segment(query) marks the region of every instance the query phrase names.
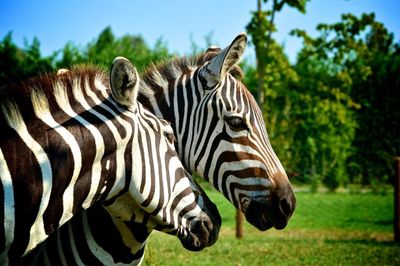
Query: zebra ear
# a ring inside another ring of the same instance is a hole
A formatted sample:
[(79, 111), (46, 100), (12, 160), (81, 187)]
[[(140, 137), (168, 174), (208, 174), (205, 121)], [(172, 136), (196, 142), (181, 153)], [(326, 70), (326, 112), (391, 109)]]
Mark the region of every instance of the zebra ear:
[(70, 70), (62, 68), (58, 70), (56, 75), (59, 76), (70, 72)]
[(123, 57), (116, 57), (111, 65), (110, 78), (111, 87), (113, 95), (117, 102), (122, 105), (132, 110), (135, 106), (140, 82), (138, 73), (136, 69), (131, 62), (127, 59)]
[(206, 66), (201, 70), (200, 75), (203, 80), (207, 82), (206, 87), (211, 88), (220, 82), (225, 76), (228, 71), (236, 64), (237, 64), (245, 50), (247, 42), (247, 35), (244, 33), (242, 33), (237, 36), (229, 46), (219, 52), (216, 56), (212, 58)]

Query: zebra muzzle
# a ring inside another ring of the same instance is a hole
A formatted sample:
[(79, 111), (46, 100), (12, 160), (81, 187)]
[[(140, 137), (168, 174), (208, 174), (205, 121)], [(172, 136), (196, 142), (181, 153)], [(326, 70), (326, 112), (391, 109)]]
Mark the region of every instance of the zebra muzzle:
[(260, 230), (264, 231), (269, 229), (273, 227), (279, 230), (283, 229), (287, 226), (288, 222), (292, 215), (294, 211), (296, 204), (296, 200), (292, 192), (289, 196), (281, 197), (283, 196), (273, 193), (268, 199), (262, 200), (250, 200), (246, 207), (244, 211), (246, 218), (248, 222), (256, 227)]
[(189, 228), (188, 237), (181, 240), (182, 245), (187, 249), (191, 251), (199, 251), (209, 246), (213, 245), (216, 241), (218, 236), (219, 228), (214, 228), (212, 221), (205, 215), (201, 217), (193, 219), (190, 223)]

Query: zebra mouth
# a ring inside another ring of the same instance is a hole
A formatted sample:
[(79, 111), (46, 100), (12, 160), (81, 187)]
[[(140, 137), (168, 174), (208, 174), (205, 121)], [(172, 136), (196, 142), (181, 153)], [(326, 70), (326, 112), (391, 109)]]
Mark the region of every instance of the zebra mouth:
[(288, 217), (280, 215), (279, 211), (275, 210), (270, 200), (269, 201), (265, 200), (248, 200), (243, 206), (243, 211), (245, 215), (247, 221), (261, 231), (265, 231), (273, 227), (279, 230), (285, 228), (288, 222)]
[(261, 208), (255, 204), (254, 205), (255, 201), (254, 200), (249, 202), (249, 204), (246, 204), (244, 209), (243, 211), (245, 215), (247, 221), (258, 229), (262, 231), (265, 231), (273, 227), (273, 223), (268, 219), (266, 215), (266, 211)]
[(265, 231), (273, 227), (273, 225), (271, 221), (263, 214), (261, 213), (258, 215), (250, 215), (246, 213), (245, 215), (247, 221), (258, 229), (262, 231)]
[(191, 251), (199, 251), (207, 247), (212, 245), (216, 242), (218, 235), (219, 229), (214, 227), (212, 223), (208, 217), (205, 217), (201, 219), (195, 219), (190, 222), (189, 230), (188, 235), (185, 239), (181, 239), (182, 245), (187, 249)]

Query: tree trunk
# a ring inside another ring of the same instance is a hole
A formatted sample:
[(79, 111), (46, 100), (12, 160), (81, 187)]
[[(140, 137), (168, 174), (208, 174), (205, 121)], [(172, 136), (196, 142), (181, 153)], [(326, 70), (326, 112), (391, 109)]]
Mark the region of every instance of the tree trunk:
[(400, 157), (396, 157), (395, 160), (395, 182), (394, 197), (395, 201), (394, 206), (395, 207), (394, 214), (394, 238), (395, 242), (400, 242)]
[[(256, 57), (257, 73), (258, 80), (257, 85), (257, 97), (256, 99), (260, 107), (261, 109), (262, 107), (265, 99), (264, 82), (264, 74), (265, 66), (264, 61), (265, 59), (260, 55), (262, 54), (260, 44), (256, 45), (255, 46)], [(258, 28), (261, 29), (262, 25), (261, 26), (262, 18), (261, 0), (258, 0), (257, 5), (258, 25), (259, 23)], [(259, 34), (265, 34), (260, 32)]]
[(236, 238), (240, 239), (243, 238), (243, 225), (244, 215), (241, 211), (237, 210), (236, 213)]

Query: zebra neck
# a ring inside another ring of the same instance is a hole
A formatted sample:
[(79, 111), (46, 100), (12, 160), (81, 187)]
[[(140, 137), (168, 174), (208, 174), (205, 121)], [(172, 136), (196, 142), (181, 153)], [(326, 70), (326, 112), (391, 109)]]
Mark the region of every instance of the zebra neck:
[[(107, 210), (103, 206), (99, 205), (88, 209), (86, 217), (83, 214), (82, 220), (85, 231), (86, 242), (93, 243), (90, 245), (91, 253), (105, 265), (120, 263), (130, 264), (141, 261), (144, 255), (144, 251), (147, 238), (149, 234), (147, 227), (131, 222), (125, 222), (120, 219), (117, 219), (109, 215)], [(94, 245), (98, 245), (98, 247), (94, 249)]]
[(193, 145), (191, 144), (192, 139), (189, 133), (191, 129), (188, 126), (194, 126), (192, 121), (197, 121), (194, 116), (201, 115), (195, 112), (198, 110), (200, 100), (204, 95), (204, 93), (198, 85), (197, 80), (198, 70), (188, 73), (171, 80), (168, 80), (160, 74), (151, 74), (157, 76), (157, 79), (152, 76), (144, 78), (141, 84), (141, 89), (139, 93), (139, 100), (143, 105), (157, 116), (167, 120), (172, 124), (177, 140), (176, 145), (177, 151), (186, 168), (188, 167), (189, 160), (184, 155), (185, 151), (181, 148)]
[(90, 207), (94, 202), (108, 199), (117, 195), (126, 188), (130, 181), (130, 174), (126, 174), (131, 165), (130, 159), (126, 164), (125, 159), (131, 155), (132, 119), (122, 114), (109, 97), (101, 100), (101, 105), (89, 106), (87, 100), (81, 97), (76, 99), (81, 104), (72, 104), (67, 96), (57, 96), (59, 100), (52, 99), (39, 90), (31, 92), (31, 102), (23, 103), (16, 101), (10, 101), (2, 103), (0, 124), (6, 133), (0, 141), (0, 150), (7, 165), (7, 175), (10, 180), (6, 195), (12, 195), (6, 200), (14, 200), (14, 194), (19, 199), (10, 204), (15, 215), (14, 219), (7, 225), (6, 231), (13, 229), (14, 235), (18, 236), (10, 253), (19, 256), (32, 249), (56, 229), (67, 221), (78, 211)]

